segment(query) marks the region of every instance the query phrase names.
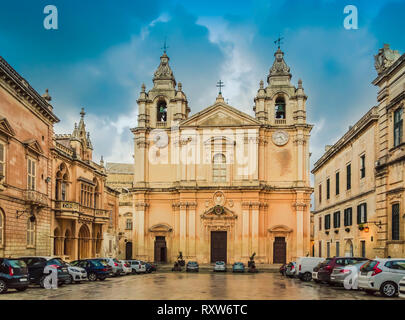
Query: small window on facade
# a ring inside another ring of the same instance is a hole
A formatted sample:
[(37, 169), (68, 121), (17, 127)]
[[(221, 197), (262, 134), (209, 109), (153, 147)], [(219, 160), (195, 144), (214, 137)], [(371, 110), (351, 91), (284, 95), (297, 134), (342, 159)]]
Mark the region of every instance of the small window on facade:
[(394, 147), (395, 147), (402, 143), (403, 127), (403, 121), (402, 116), (403, 110), (401, 107), (394, 112)]
[(339, 257), (340, 255), (340, 243), (338, 240), (336, 243), (336, 257)]
[(327, 242), (327, 258), (331, 257), (330, 256), (330, 242)]
[(328, 178), (326, 182), (326, 190), (327, 188), (326, 193), (326, 198), (329, 199), (330, 199), (330, 179)]
[(357, 222), (358, 224), (362, 224), (367, 222), (367, 204), (365, 203), (358, 205), (357, 210)]
[(330, 220), (331, 216), (332, 215), (329, 214), (325, 215), (325, 230), (329, 230), (330, 228)]
[(28, 190), (36, 190), (36, 162), (33, 160), (29, 158), (28, 159), (28, 163), (27, 161), (28, 169), (27, 176), (28, 186)]
[(318, 244), (319, 248), (318, 247), (319, 257), (322, 257), (322, 241), (320, 240)]
[(360, 178), (364, 178), (365, 176), (365, 155), (362, 155), (360, 158)]
[(31, 220), (29, 217), (27, 220), (27, 246), (34, 246), (35, 242), (35, 221), (31, 221)]
[(167, 106), (165, 101), (164, 100), (160, 100), (157, 105), (157, 121), (164, 122), (168, 121), (167, 120)]
[(398, 203), (392, 205), (392, 240), (400, 240), (400, 215), (399, 211), (400, 208)]
[(346, 167), (346, 180), (347, 184), (346, 189), (349, 190), (351, 189), (351, 164), (348, 164)]
[(283, 119), (287, 118), (285, 116), (286, 114), (285, 109), (286, 105), (285, 101), (283, 97), (279, 97), (276, 99), (275, 110), (275, 118), (278, 119)]
[(334, 219), (334, 228), (340, 228), (340, 211), (336, 211), (338, 212), (335, 212), (333, 217)]
[(319, 231), (323, 230), (322, 229), (322, 217), (319, 217)]
[(0, 183), (4, 180), (5, 174), (5, 145), (1, 143), (0, 144)]
[(338, 172), (336, 172), (335, 180), (336, 184), (335, 186), (336, 194), (337, 195), (339, 195), (340, 191), (340, 173)]
[(344, 211), (344, 226), (351, 226), (352, 224), (352, 208), (346, 208)]
[(216, 182), (225, 182), (226, 180), (226, 159), (225, 155), (221, 154), (215, 154), (215, 155), (213, 159), (213, 181)]
[(128, 230), (132, 230), (133, 226), (132, 223), (132, 219), (126, 219), (126, 229)]

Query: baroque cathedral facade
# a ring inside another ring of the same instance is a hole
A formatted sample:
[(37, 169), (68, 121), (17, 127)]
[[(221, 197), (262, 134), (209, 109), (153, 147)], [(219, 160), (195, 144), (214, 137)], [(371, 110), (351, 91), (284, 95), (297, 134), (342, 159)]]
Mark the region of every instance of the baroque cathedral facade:
[(310, 253), (310, 197), (313, 190), (310, 185), (309, 142), (312, 125), (306, 123), (306, 96), (300, 79), (297, 86), (291, 83), (292, 74), (284, 59), (284, 53), (279, 49), (274, 53), (275, 59), (267, 77), (267, 87), (262, 80), (254, 101), (254, 117), (240, 111), (226, 103), (220, 92), (212, 105), (192, 115), (186, 95), (182, 90), (182, 84), (176, 82), (166, 51), (160, 58), (160, 64), (153, 76), (153, 88), (147, 91), (144, 84), (137, 103), (139, 110), (137, 126), (131, 130), (134, 135), (134, 176), (133, 187), (129, 189), (132, 200), (133, 219), (132, 256), (146, 261), (174, 262), (180, 251), (186, 259), (206, 263), (222, 260), (231, 263), (245, 260), (255, 252), (256, 263), (282, 263)]

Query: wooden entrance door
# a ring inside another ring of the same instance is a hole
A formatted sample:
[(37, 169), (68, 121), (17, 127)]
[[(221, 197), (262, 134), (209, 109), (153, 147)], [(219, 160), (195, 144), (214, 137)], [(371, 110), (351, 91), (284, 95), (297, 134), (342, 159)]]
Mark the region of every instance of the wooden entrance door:
[(132, 260), (132, 242), (127, 242), (126, 245), (126, 260)]
[(273, 263), (276, 264), (280, 263), (281, 264), (285, 264), (286, 262), (286, 246), (285, 237), (275, 237), (275, 240), (273, 246)]
[(211, 262), (222, 261), (227, 262), (227, 232), (225, 231), (212, 231), (211, 234)]
[(167, 262), (167, 254), (166, 241), (164, 236), (156, 236), (155, 242), (154, 253), (154, 261), (163, 263)]

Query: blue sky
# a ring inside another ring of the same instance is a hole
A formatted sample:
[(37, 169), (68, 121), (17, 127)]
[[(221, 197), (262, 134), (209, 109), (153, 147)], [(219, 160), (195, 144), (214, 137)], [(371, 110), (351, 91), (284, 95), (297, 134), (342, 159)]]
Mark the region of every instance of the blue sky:
[[(369, 1), (326, 0), (228, 1), (167, 1), (94, 0), (90, 1), (66, 0), (19, 0), (2, 4), (0, 15), (0, 54), (42, 94), (49, 87), (55, 112), (62, 121), (55, 128), (57, 133), (71, 132), (83, 106), (87, 111), (86, 121), (95, 148), (94, 160), (98, 161), (102, 154), (107, 161), (132, 162), (133, 145), (132, 134), (129, 129), (137, 124), (137, 100), (142, 82), (151, 89), (153, 73), (158, 65), (165, 37), (169, 43), (168, 56), (177, 81), (182, 83), (193, 114), (213, 103), (217, 92), (215, 85), (219, 78), (225, 82), (224, 95), (234, 107), (253, 115), (252, 106), (261, 79), (265, 81), (274, 58), (274, 41), (280, 33), (285, 39), (282, 48), (296, 84), (301, 77), (308, 99), (307, 104), (308, 122), (315, 124), (311, 140), (312, 163), (321, 156), (325, 145), (332, 144), (376, 102), (377, 89), (370, 84), (376, 76), (373, 57), (384, 43), (390, 43), (393, 48), (405, 53), (404, 27), (405, 0)], [(59, 30), (46, 30), (43, 26), (43, 8), (49, 4), (56, 5), (59, 15)], [(350, 4), (358, 6), (359, 30), (345, 30), (343, 8)]]

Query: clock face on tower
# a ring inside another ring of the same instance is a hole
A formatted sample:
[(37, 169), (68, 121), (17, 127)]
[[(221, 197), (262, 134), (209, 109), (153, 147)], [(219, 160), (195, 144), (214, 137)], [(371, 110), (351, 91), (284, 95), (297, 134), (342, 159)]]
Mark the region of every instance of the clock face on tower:
[(272, 138), (273, 141), (275, 145), (279, 146), (283, 146), (284, 145), (288, 142), (289, 138), (289, 134), (287, 132), (283, 131), (277, 131), (273, 133)]

